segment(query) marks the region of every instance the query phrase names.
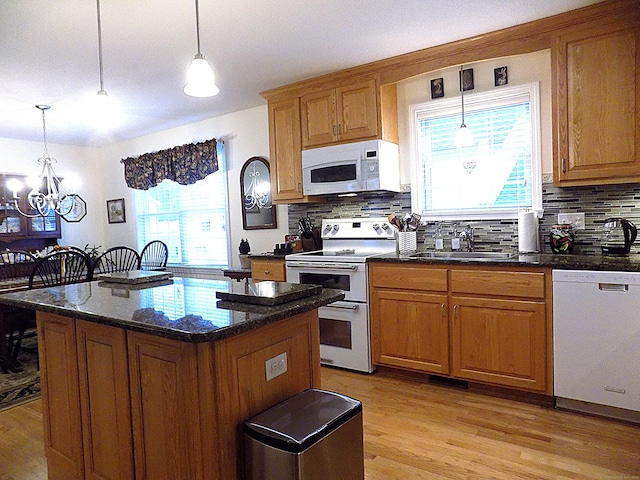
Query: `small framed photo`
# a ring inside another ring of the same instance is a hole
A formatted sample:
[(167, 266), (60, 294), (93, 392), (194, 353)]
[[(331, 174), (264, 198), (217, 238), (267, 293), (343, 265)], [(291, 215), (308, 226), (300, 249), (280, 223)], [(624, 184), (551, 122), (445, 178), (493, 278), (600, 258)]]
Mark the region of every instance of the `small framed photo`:
[(108, 200), (107, 203), (107, 214), (109, 223), (126, 223), (125, 204), (124, 198), (120, 199)]
[(444, 83), (443, 78), (437, 78), (431, 80), (431, 97), (432, 99), (444, 97)]
[(474, 78), (473, 69), (471, 68), (469, 69), (465, 69), (461, 72), (459, 72), (460, 88), (461, 92), (462, 90), (466, 91), (474, 89)]
[(508, 71), (507, 66), (502, 66), (504, 67), (499, 67), (494, 69), (494, 85), (496, 86), (500, 86), (507, 85), (508, 83)]

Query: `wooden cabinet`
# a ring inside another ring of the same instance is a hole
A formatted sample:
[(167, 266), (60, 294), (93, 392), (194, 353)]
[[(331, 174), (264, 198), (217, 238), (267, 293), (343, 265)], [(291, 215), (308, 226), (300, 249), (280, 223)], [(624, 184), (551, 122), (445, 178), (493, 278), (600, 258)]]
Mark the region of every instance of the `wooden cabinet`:
[(131, 436), (130, 405), (121, 400), (129, 396), (125, 331), (103, 325), (93, 324), (51, 314), (38, 313), (38, 336), (42, 386), (45, 445), (50, 479), (79, 480), (83, 479), (104, 480), (118, 479), (124, 480), (133, 478), (133, 447)]
[(266, 281), (275, 281), (286, 282), (286, 270), (284, 258), (251, 258), (251, 277), (253, 282)]
[[(17, 175), (0, 175), (0, 241), (5, 242), (11, 242), (15, 240), (29, 238), (61, 238), (60, 217), (52, 212), (47, 217), (38, 216), (31, 218), (22, 215), (14, 209), (6, 206), (6, 202), (11, 202), (13, 194), (6, 185), (8, 180), (12, 179), (16, 179), (25, 184), (26, 177)], [(26, 212), (30, 212), (26, 196), (23, 192), (20, 196), (19, 205), (22, 211)]]
[(452, 312), (451, 333), (452, 375), (458, 378), (544, 392), (547, 387), (547, 324), (545, 294), (545, 272), (524, 272), (493, 270), (475, 270), (451, 269), (450, 281)]
[(143, 479), (164, 478), (202, 478), (201, 436), (199, 411), (196, 345), (134, 332), (128, 332), (128, 348), (133, 434), (135, 449), (135, 478)]
[(307, 94), (302, 97), (301, 105), (302, 129), (302, 147), (307, 148), (339, 142), (376, 138), (378, 134), (378, 106), (376, 83), (375, 78), (367, 81)]
[(601, 22), (575, 26), (558, 36), (553, 52), (554, 80), (554, 183), (559, 186), (568, 186), (639, 182), (640, 178), (640, 16), (637, 10), (622, 21), (617, 17), (614, 25), (606, 18)]
[(371, 302), (372, 344), (373, 360), (376, 364), (441, 374), (449, 374), (449, 328), (447, 286), (447, 269), (427, 269), (419, 267), (407, 267), (400, 265), (375, 264), (370, 265), (371, 285)]
[(44, 440), (48, 469), (48, 479), (53, 480), (80, 480), (84, 478), (84, 471), (79, 381), (75, 324), (73, 319), (50, 314), (37, 313), (37, 322), (44, 428)]
[(552, 376), (550, 272), (543, 269), (446, 266), (371, 263), (370, 270), (371, 326), (373, 360), (375, 364), (437, 374), (471, 381), (552, 394)]
[(304, 201), (302, 182), (300, 112), (300, 99), (296, 97), (291, 99), (269, 102), (268, 106), (270, 149), (270, 168), (272, 201), (275, 203), (279, 202)]
[[(241, 479), (241, 422), (308, 388), (320, 388), (319, 324), (317, 309), (268, 325), (217, 341), (205, 343), (188, 343), (42, 312), (37, 313), (45, 438), (48, 478), (54, 480), (118, 480), (181, 478), (197, 479)], [(280, 355), (287, 357), (287, 369), (275, 378), (266, 379), (264, 362)]]

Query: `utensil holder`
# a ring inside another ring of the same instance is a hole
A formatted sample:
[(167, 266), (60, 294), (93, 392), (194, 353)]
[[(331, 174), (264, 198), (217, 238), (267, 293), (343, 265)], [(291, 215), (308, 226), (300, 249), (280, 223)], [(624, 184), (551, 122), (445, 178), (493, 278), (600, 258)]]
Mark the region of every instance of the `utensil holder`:
[(398, 231), (397, 234), (397, 249), (400, 254), (407, 253), (415, 252), (417, 249), (417, 236), (415, 231), (404, 232)]

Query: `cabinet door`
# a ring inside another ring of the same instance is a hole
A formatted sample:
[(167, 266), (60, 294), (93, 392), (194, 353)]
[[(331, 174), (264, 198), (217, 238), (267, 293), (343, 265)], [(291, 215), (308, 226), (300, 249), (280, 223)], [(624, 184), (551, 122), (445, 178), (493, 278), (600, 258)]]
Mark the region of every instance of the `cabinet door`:
[(29, 236), (60, 237), (60, 216), (51, 211), (48, 216), (39, 216), (27, 219), (28, 234)]
[(447, 296), (443, 294), (432, 294), (375, 288), (372, 292), (371, 318), (372, 322), (373, 354), (374, 363), (384, 365), (434, 373), (449, 374), (449, 340), (447, 306)]
[(546, 391), (546, 340), (545, 303), (521, 300), (491, 299), (452, 296), (452, 374), (456, 377), (469, 380), (539, 391)]
[[(197, 375), (196, 344), (179, 342), (159, 337), (128, 331), (127, 336), (129, 356), (129, 369), (131, 392), (131, 401), (135, 462), (135, 479), (178, 479), (185, 478), (197, 480), (202, 478), (201, 437), (198, 396), (197, 391), (198, 380)], [(215, 431), (206, 433), (214, 436)]]
[(37, 322), (42, 395), (45, 453), (47, 458), (48, 476), (49, 480), (82, 480), (84, 477), (80, 398), (78, 378), (78, 368), (75, 327), (73, 319), (37, 311)]
[(272, 197), (274, 201), (298, 200), (303, 198), (302, 185), (301, 143), (300, 122), (300, 102), (298, 97), (293, 99), (269, 103), (269, 128), (271, 161), (270, 165)]
[(302, 142), (303, 148), (307, 148), (332, 143), (338, 139), (338, 126), (336, 122), (336, 97), (335, 90), (331, 89), (306, 95), (302, 97), (301, 107), (302, 129)]
[(554, 181), (560, 186), (637, 182), (640, 178), (640, 68), (637, 60), (640, 56), (640, 28), (637, 24), (614, 29), (609, 24), (565, 34), (557, 40), (555, 55), (557, 98), (557, 136), (554, 140), (556, 148), (554, 171)]
[(337, 131), (340, 141), (347, 141), (374, 138), (378, 137), (378, 122), (376, 84), (375, 80), (371, 80), (365, 83), (336, 88)]
[(134, 478), (133, 459), (133, 446), (131, 428), (131, 413), (129, 400), (129, 387), (126, 336), (126, 330), (99, 324), (76, 320), (76, 332), (77, 340), (80, 393), (82, 408), (82, 429), (84, 449), (85, 479), (90, 480), (125, 480)]

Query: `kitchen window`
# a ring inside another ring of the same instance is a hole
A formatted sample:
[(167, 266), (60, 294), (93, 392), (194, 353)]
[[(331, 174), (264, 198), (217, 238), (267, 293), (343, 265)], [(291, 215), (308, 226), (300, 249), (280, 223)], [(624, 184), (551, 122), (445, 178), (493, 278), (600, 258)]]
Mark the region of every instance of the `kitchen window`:
[(479, 94), (465, 94), (465, 123), (473, 135), (473, 142), (468, 146), (459, 147), (456, 140), (461, 121), (461, 101), (459, 96), (451, 99), (432, 101), (410, 107), (411, 122), (412, 206), (414, 211), (421, 212), (425, 219), (478, 219), (517, 218), (517, 212), (525, 208), (541, 211), (542, 203), (538, 83), (512, 87), (504, 87)]
[(184, 186), (170, 180), (165, 180), (155, 187), (145, 190), (134, 190), (134, 196), (136, 211), (137, 238), (139, 250), (150, 240), (161, 240), (168, 245), (168, 265), (203, 266), (217, 268), (229, 268), (229, 252), (227, 190), (225, 160), (224, 152), (220, 147), (218, 151), (219, 170), (194, 184)]

